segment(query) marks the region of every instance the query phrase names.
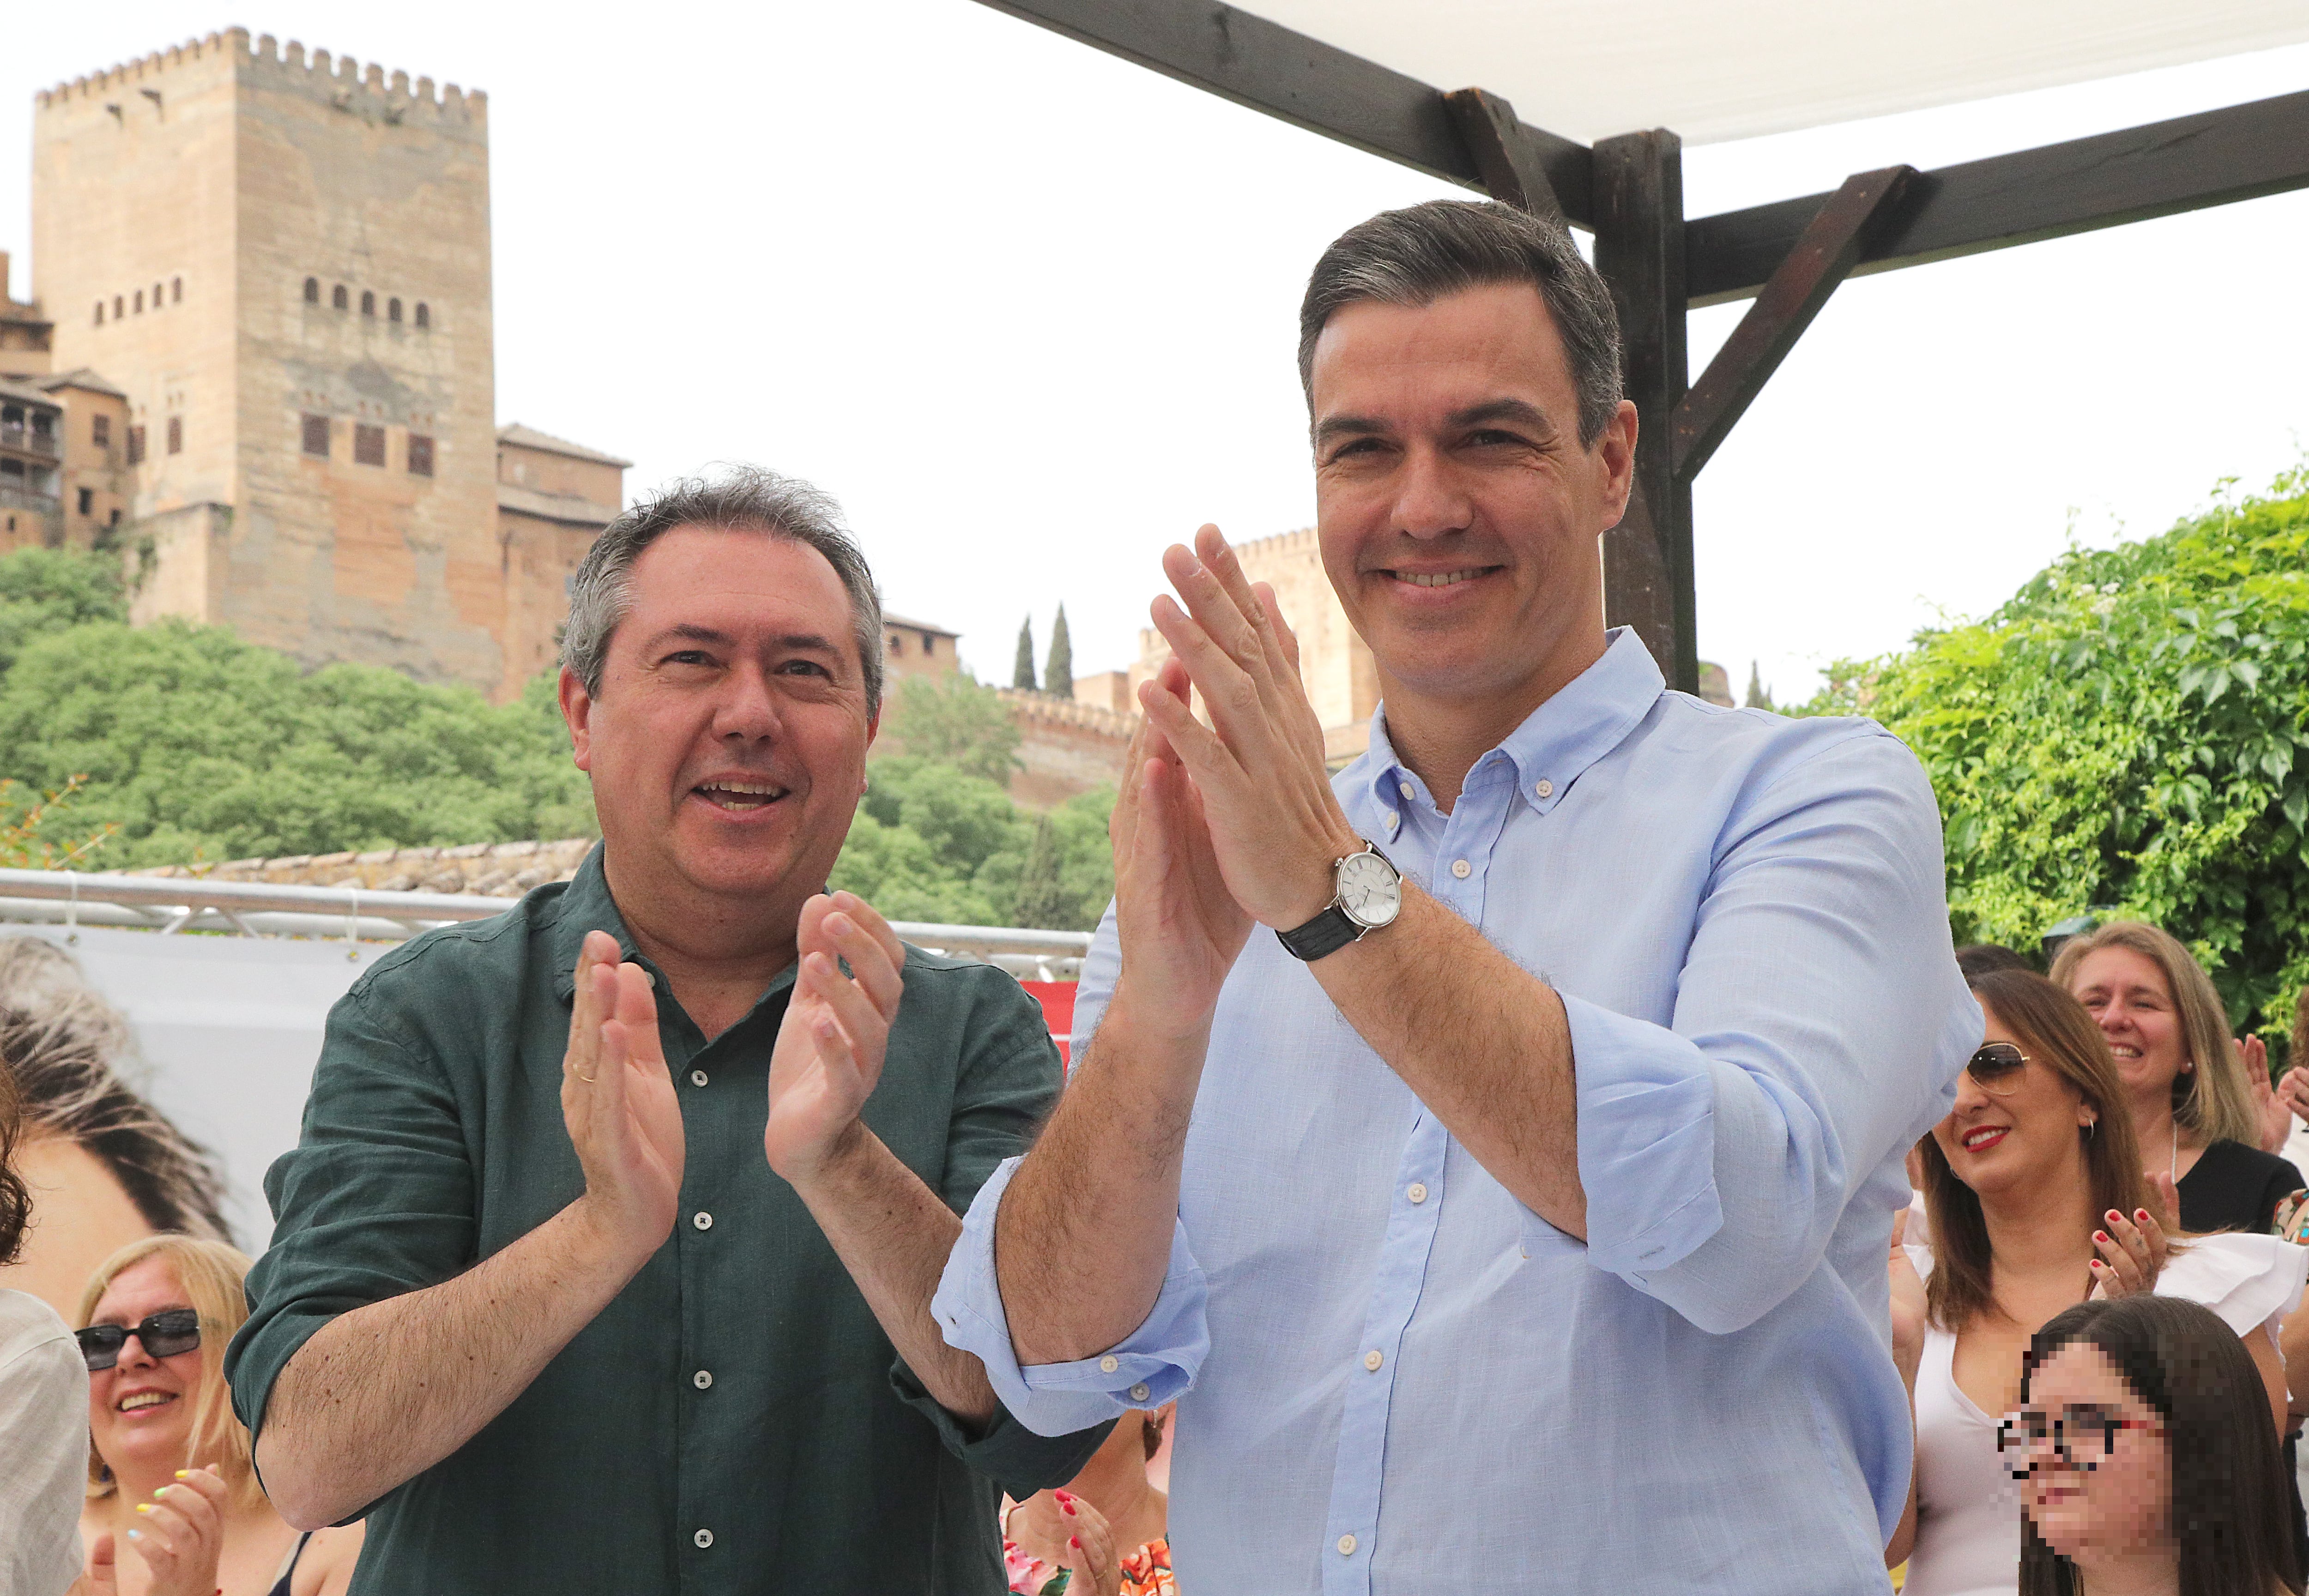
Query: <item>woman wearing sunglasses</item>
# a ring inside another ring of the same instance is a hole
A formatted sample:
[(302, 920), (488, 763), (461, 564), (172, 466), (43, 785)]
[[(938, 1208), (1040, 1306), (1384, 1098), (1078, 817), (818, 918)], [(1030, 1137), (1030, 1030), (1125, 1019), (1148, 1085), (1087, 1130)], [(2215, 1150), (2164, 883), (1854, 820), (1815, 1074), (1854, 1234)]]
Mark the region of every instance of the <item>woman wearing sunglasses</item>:
[(2157, 1295), (2079, 1305), (2054, 1316), (2034, 1339), (2017, 1406), (2000, 1429), (2003, 1460), (2020, 1492), (2027, 1521), (2020, 1552), (2020, 1596), (2079, 1596), (2081, 1592), (2131, 1592), (2155, 1596), (2214, 1592), (2250, 1596), (2301, 1596), (2303, 1588), (2274, 1441), (2261, 1423), (2259, 1373), (2223, 1320), (2195, 1304)]
[(273, 1511), (254, 1473), (248, 1434), (235, 1416), (221, 1370), (224, 1347), (246, 1316), (243, 1281), (251, 1260), (221, 1242), (166, 1233), (125, 1246), (100, 1266), (84, 1291), (77, 1337), (89, 1370), (90, 1487), (81, 1525), (90, 1561), (78, 1596), (335, 1596), (349, 1585), (363, 1532), (359, 1525), (301, 1535)]
[(1890, 1563), (1909, 1560), (1907, 1596), (2006, 1596), (2019, 1588), (2019, 1505), (1998, 1453), (1998, 1419), (2016, 1405), (2029, 1339), (2055, 1315), (2082, 1300), (2155, 1291), (2206, 1304), (2236, 1333), (2264, 1391), (2272, 1443), (2283, 1422), (2287, 1387), (2275, 1335), (2280, 1319), (2300, 1295), (2309, 1253), (2266, 1237), (2216, 1236), (2167, 1243), (2163, 1225), (2175, 1200), (2169, 1181), (2144, 1178), (2116, 1066), (2093, 1019), (2062, 988), (2031, 972), (1997, 970), (1972, 981), (1985, 1016), (1985, 1041), (1959, 1081), (1953, 1111), (1919, 1144), (1929, 1236), (1890, 1249), (1895, 1352), (1914, 1399), (1917, 1454), (1909, 1506), (1887, 1553)]

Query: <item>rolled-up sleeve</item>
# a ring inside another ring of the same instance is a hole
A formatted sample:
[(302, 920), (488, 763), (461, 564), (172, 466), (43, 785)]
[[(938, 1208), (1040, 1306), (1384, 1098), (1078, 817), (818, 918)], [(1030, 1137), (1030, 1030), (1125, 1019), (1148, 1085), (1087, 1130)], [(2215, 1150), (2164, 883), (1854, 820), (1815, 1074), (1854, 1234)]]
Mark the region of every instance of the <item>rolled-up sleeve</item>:
[(1951, 959), (1937, 809), (1923, 771), (1903, 744), (1871, 727), (1769, 777), (1727, 824), (1676, 993), (1672, 1025), (1651, 1024), (1565, 995), (1577, 1079), (1578, 1164), (1586, 1197), (1589, 1259), (1713, 1333), (1743, 1329), (1794, 1291), (1818, 1266), (1856, 1184), (1946, 1112), (1957, 1072), (1982, 1034), (1982, 1017)]
[(948, 1344), (981, 1359), (999, 1402), (1026, 1428), (1042, 1436), (1059, 1436), (1108, 1420), (1130, 1409), (1152, 1409), (1175, 1400), (1189, 1387), (1208, 1350), (1205, 1280), (1189, 1248), (1183, 1227), (1175, 1225), (1170, 1259), (1157, 1301), (1133, 1334), (1099, 1356), (1072, 1362), (1022, 1367), (1016, 1358), (995, 1270), (994, 1230), (1000, 1201), (1019, 1160), (1012, 1158), (998, 1169), (973, 1201), (933, 1299), (931, 1310)]

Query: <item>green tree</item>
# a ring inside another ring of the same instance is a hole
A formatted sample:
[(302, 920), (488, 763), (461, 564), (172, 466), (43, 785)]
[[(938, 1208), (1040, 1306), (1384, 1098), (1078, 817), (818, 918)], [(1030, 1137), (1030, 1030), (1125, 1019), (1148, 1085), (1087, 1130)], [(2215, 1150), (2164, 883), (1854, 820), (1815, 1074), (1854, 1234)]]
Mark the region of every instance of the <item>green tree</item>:
[(1031, 616), (1028, 616), (1023, 622), (1017, 643), (1012, 686), (1017, 690), (1038, 691), (1034, 665)]
[(2105, 550), (2071, 549), (1984, 621), (1923, 633), (1909, 650), (1868, 663), (1839, 662), (1807, 712), (1871, 714), (1914, 747), (1933, 780), (1946, 830), (1950, 911), (1957, 937), (2031, 945), (2048, 925), (2096, 905), (2161, 925), (2191, 945), (2213, 975), (2235, 1021), (2281, 1045), (2294, 995), (2309, 978), (2309, 468), (2281, 478), (2267, 496), (2220, 505), (2160, 535)]
[(1761, 684), (1758, 662), (1751, 660), (1751, 674), (1743, 706), (1761, 708), (1769, 711), (1777, 709), (1769, 694)]
[(1057, 697), (1072, 697), (1073, 669), (1069, 633), (1062, 602), (1059, 607), (1054, 623), (1047, 665), (1043, 676), (1044, 690)]
[(549, 677), (541, 677), (514, 703), (491, 706), (470, 688), (422, 686), (391, 669), (339, 663), (306, 675), (285, 655), (241, 642), (228, 630), (171, 620), (133, 630), (116, 619), (68, 625), (28, 641), (0, 681), (0, 775), (45, 791), (86, 774), (71, 812), (74, 826), (117, 825), (103, 858), (114, 866), (590, 834), (595, 829), (586, 778), (572, 766)]
[(886, 729), (895, 752), (947, 765), (1004, 786), (1019, 765), (1016, 755), (1022, 736), (1000, 696), (958, 670), (936, 680), (913, 676), (902, 679), (886, 714)]
[(117, 558), (41, 548), (22, 548), (0, 557), (0, 674), (4, 674), (30, 640), (91, 621), (127, 621)]

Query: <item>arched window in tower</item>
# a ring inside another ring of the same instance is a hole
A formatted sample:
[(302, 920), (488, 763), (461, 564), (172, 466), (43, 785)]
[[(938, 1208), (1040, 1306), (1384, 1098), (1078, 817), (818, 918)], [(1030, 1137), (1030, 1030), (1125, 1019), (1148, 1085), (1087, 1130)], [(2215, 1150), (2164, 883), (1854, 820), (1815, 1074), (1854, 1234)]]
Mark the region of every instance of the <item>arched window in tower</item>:
[(170, 279), (170, 300), (172, 304), (180, 303), (182, 298), (182, 278), (179, 276)]
[(144, 308), (143, 293), (141, 289), (134, 291), (133, 304), (134, 314), (142, 314)]
[(388, 299), (388, 320), (398, 324), (402, 319), (402, 302), (397, 297)]
[(99, 299), (95, 303), (94, 311), (94, 324), (99, 326), (105, 324), (105, 308), (103, 300)]
[(307, 277), (304, 281), (303, 297), (305, 302), (316, 305), (320, 302), (320, 291), (317, 278)]
[(376, 314), (376, 298), (373, 291), (364, 290), (361, 295), (360, 308), (362, 315), (373, 317)]
[(115, 295), (113, 301), (112, 315), (115, 321), (122, 319), (125, 314), (125, 298), (119, 295)]
[(333, 288), (332, 303), (333, 308), (342, 311), (349, 308), (348, 290), (344, 285), (339, 284)]
[(430, 324), (429, 307), (426, 302), (418, 302), (414, 308), (414, 325), (419, 329), (429, 329)]
[(152, 286), (151, 298), (152, 307), (157, 311), (163, 305), (162, 285), (157, 282)]

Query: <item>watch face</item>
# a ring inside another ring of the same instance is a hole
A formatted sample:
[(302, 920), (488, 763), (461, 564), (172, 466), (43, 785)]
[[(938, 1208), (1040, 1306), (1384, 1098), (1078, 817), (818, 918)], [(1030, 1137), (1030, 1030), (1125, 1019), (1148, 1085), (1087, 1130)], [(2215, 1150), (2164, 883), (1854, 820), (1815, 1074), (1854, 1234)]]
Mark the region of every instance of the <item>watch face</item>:
[(1400, 881), (1394, 868), (1379, 856), (1368, 851), (1347, 857), (1337, 867), (1336, 891), (1339, 905), (1360, 926), (1375, 928), (1388, 925), (1398, 915), (1401, 903)]

